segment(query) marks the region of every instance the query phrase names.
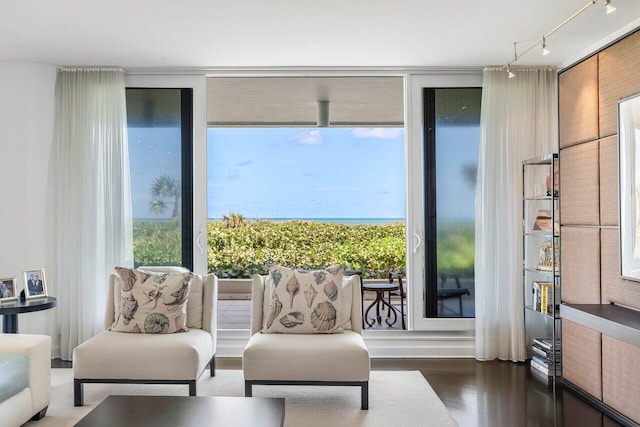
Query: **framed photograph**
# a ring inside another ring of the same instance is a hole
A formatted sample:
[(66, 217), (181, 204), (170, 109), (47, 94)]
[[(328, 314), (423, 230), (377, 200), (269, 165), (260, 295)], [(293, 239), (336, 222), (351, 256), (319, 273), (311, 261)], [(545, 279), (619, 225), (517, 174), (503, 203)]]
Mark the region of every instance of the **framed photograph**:
[(47, 297), (47, 290), (45, 278), (44, 269), (36, 269), (34, 270), (24, 270), (23, 273), (25, 288), (25, 298), (32, 298)]
[(0, 303), (7, 301), (12, 301), (17, 299), (16, 281), (16, 277), (11, 277), (7, 278), (0, 278)]
[(619, 181), (620, 249), (621, 277), (632, 280), (640, 281), (640, 94), (618, 101), (618, 141)]

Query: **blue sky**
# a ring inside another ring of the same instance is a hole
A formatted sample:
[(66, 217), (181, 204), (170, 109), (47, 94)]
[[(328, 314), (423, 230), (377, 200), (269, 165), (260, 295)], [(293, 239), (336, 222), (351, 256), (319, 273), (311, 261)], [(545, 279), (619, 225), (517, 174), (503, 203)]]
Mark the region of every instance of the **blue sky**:
[[(403, 128), (210, 128), (208, 132), (207, 162), (208, 196), (208, 218), (218, 218), (230, 212), (240, 213), (248, 218), (405, 218), (405, 197), (404, 174), (405, 165), (404, 132)], [(440, 220), (469, 220), (473, 214), (475, 189), (473, 183), (461, 178), (462, 167), (477, 163), (478, 127), (440, 127), (438, 128), (437, 167), (437, 190), (438, 216)], [(180, 179), (180, 131), (176, 128), (129, 128), (129, 141), (134, 218), (158, 218), (149, 209), (151, 184), (156, 177), (164, 174)], [(160, 218), (170, 216), (170, 210)]]
[(208, 132), (208, 217), (215, 218), (233, 212), (252, 218), (405, 218), (404, 190), (404, 130), (400, 128), (351, 129), (345, 128), (237, 128), (229, 129), (211, 128)]

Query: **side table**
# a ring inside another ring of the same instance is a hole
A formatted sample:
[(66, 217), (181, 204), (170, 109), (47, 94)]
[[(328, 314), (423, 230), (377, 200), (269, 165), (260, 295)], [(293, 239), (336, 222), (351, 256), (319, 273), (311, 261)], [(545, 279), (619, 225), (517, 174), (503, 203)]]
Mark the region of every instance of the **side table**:
[(40, 298), (36, 298), (23, 300), (19, 299), (14, 301), (4, 302), (0, 305), (0, 315), (3, 315), (3, 333), (18, 333), (18, 314), (39, 311), (57, 307), (57, 299), (54, 297), (42, 297)]
[[(397, 322), (397, 315), (396, 308), (391, 305), (385, 300), (384, 296), (386, 292), (395, 291), (399, 290), (399, 285), (395, 283), (382, 282), (380, 283), (367, 283), (362, 286), (363, 291), (376, 291), (376, 299), (369, 306), (363, 316), (365, 323), (370, 327), (374, 326), (374, 322), (369, 323), (368, 316), (371, 309), (375, 306), (376, 308), (376, 319), (378, 324), (381, 324), (380, 306), (387, 306), (387, 316), (386, 321), (387, 325), (391, 326)], [(389, 322), (391, 315), (393, 312), (393, 322)]]

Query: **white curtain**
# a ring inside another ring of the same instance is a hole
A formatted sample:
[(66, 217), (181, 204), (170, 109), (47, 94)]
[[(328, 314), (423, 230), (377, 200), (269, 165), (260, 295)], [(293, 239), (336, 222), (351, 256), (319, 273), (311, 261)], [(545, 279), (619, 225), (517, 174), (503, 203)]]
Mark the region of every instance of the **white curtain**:
[(58, 302), (53, 346), (55, 356), (70, 361), (74, 347), (103, 330), (106, 287), (107, 278), (116, 265), (131, 266), (133, 261), (132, 240), (132, 220), (126, 117), (124, 74), (122, 69), (86, 69), (60, 69), (57, 74), (55, 100), (55, 122), (51, 172), (51, 257), (54, 270), (48, 281), (54, 281)]
[(481, 134), (478, 163), (478, 177), (476, 193), (475, 289), (476, 293), (476, 358), (480, 360), (492, 360), (496, 358), (503, 360), (523, 361), (526, 357), (523, 304), (522, 241), (522, 160), (557, 151), (557, 73), (555, 69), (512, 69), (516, 74), (515, 78), (509, 79), (504, 69), (484, 69), (481, 111)]

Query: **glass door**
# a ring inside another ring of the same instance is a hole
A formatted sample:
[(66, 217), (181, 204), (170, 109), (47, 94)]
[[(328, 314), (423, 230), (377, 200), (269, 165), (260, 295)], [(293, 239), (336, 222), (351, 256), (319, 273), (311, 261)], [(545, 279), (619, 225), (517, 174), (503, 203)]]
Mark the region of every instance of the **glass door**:
[(201, 274), (207, 272), (205, 227), (206, 221), (206, 173), (200, 164), (206, 156), (206, 133), (204, 76), (126, 75), (127, 112), (134, 227), (134, 262), (136, 267), (142, 265), (179, 265)]
[(407, 225), (411, 244), (407, 258), (407, 268), (412, 310), (410, 328), (415, 330), (450, 331), (467, 331), (475, 328), (473, 291), (474, 225), (474, 203), (479, 133), (479, 119), (482, 77), (480, 72), (456, 75), (430, 75), (410, 76), (408, 100), (409, 125), (408, 134), (408, 190), (409, 196)]

